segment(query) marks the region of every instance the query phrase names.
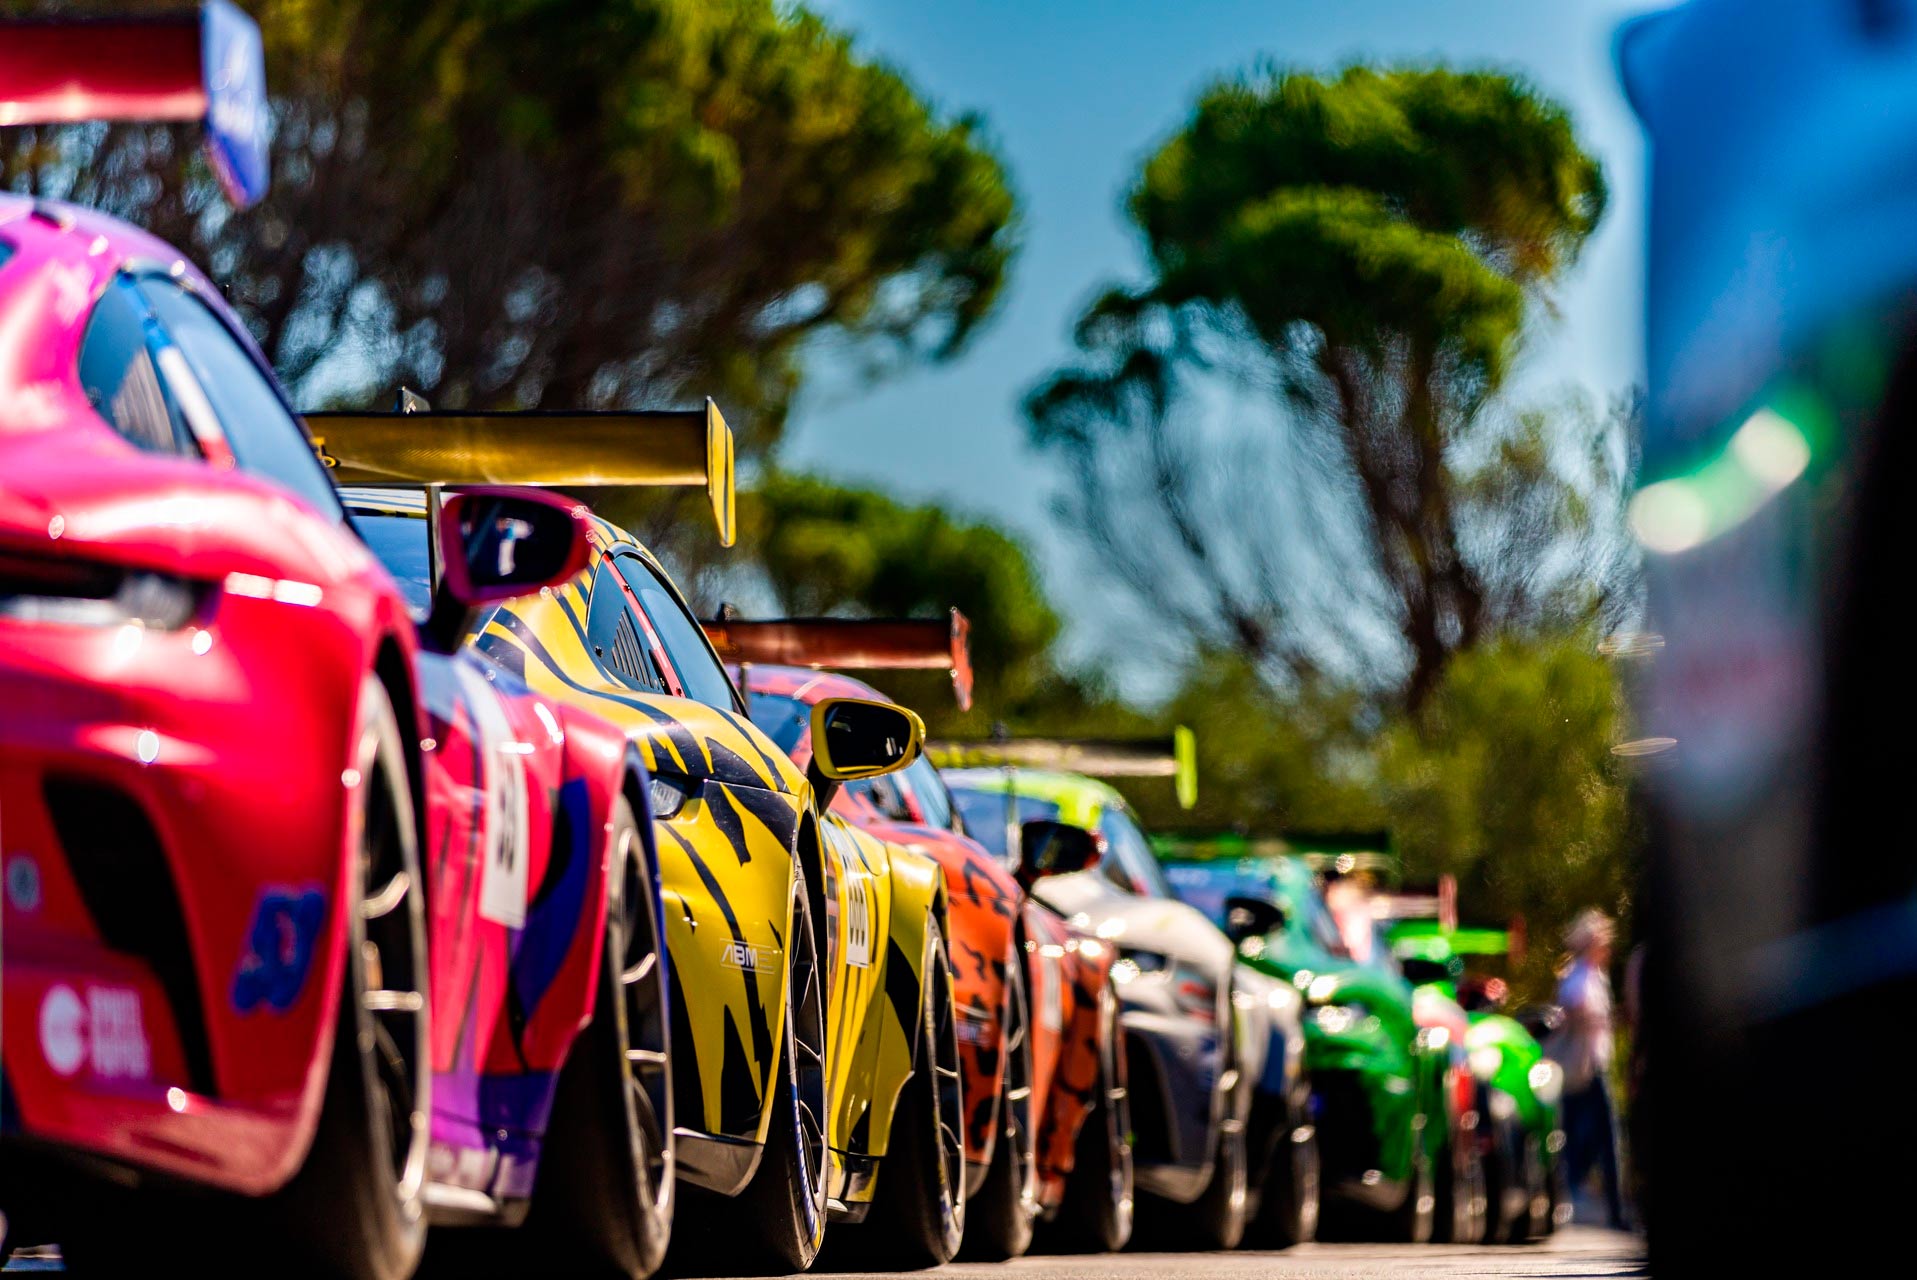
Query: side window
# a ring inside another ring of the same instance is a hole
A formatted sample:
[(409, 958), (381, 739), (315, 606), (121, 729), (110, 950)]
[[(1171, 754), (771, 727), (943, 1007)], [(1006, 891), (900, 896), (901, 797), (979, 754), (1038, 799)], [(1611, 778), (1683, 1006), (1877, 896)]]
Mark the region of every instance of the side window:
[(79, 376), (86, 395), (100, 417), (133, 444), (145, 450), (197, 456), (197, 448), (177, 408), (167, 394), (149, 346), (145, 310), (126, 281), (115, 280), (98, 301), (84, 334), (79, 361)]
[(609, 559), (603, 559), (594, 580), (587, 622), (588, 639), (603, 669), (633, 689), (660, 692), (663, 686), (646, 651), (631, 613), (630, 604)]
[(323, 514), (344, 515), (330, 477), (316, 456), (305, 430), (286, 406), (268, 374), (207, 304), (170, 280), (158, 276), (141, 279), (140, 291), (184, 358), (198, 389), (217, 417), (240, 468), (284, 485)]
[(701, 630), (680, 599), (649, 566), (635, 555), (616, 556), (616, 565), (638, 599), (678, 677), (686, 697), (723, 710), (741, 709), (733, 686)]

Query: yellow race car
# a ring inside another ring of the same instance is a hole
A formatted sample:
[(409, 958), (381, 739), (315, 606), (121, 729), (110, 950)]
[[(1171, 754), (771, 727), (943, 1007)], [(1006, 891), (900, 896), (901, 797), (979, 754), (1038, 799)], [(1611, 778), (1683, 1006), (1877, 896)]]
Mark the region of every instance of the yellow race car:
[[(841, 782), (902, 769), (918, 757), (924, 730), (915, 714), (887, 703), (837, 698), (816, 708), (812, 739), (827, 745), (803, 771), (757, 727), (680, 592), (651, 553), (623, 529), (598, 519), (589, 567), (571, 582), (461, 621), (469, 643), (538, 693), (583, 704), (623, 727), (644, 758), (659, 852), (670, 969), (674, 1157), (679, 1188), (672, 1254), (677, 1269), (802, 1271), (815, 1259), (828, 1221), (869, 1221), (846, 1239), (872, 1266), (929, 1266), (957, 1251), (965, 1214), (959, 1055), (941, 872), (931, 858), (856, 830), (828, 809)], [(710, 402), (702, 412), (641, 414), (309, 414), (309, 424), (332, 466), (355, 525), (422, 602), (440, 558), (428, 535), (439, 486), (502, 481), (556, 485), (699, 484), (709, 488), (723, 543), (732, 541), (731, 434)]]

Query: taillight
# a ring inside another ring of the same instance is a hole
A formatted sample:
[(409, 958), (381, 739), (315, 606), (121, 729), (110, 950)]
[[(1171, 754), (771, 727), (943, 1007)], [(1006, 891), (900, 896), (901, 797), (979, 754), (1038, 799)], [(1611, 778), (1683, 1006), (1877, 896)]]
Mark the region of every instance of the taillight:
[(36, 557), (0, 552), (0, 619), (80, 627), (104, 627), (134, 624), (157, 630), (177, 630), (192, 622), (213, 590), (211, 584), (157, 572), (68, 557)]

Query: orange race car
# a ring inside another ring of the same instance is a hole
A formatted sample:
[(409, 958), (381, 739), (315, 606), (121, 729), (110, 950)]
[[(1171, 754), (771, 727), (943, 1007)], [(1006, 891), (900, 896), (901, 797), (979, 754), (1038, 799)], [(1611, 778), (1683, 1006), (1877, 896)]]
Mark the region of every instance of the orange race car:
[[(937, 771), (925, 762), (893, 776), (845, 786), (833, 804), (842, 817), (873, 834), (927, 853), (941, 863), (947, 884), (965, 1089), (965, 1144), (970, 1192), (964, 1254), (994, 1260), (1021, 1255), (1041, 1228), (1050, 1247), (1102, 1251), (1121, 1248), (1130, 1236), (1133, 1190), (1123, 1054), (1110, 968), (1117, 955), (1108, 945), (1075, 929), (1027, 893), (1036, 878), (1090, 865), (1101, 851), (1075, 828), (1031, 835), (1029, 867), (1010, 866), (970, 836)], [(870, 685), (821, 668), (950, 670), (960, 707), (970, 705), (971, 677), (965, 618), (954, 609), (948, 618), (925, 621), (817, 619), (708, 622), (714, 645), (737, 669), (752, 719), (801, 763), (809, 755), (810, 707), (827, 696), (881, 697)]]

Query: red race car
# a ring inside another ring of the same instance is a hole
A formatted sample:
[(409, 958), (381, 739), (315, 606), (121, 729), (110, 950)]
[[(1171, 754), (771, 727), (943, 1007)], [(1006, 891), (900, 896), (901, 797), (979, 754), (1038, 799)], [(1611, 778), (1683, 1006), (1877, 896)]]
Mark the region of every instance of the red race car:
[[(564, 1263), (639, 1276), (658, 1263), (669, 1223), (671, 1114), (658, 906), (644, 768), (613, 725), (534, 695), (456, 648), (470, 609), (571, 578), (588, 556), (586, 518), (572, 503), (525, 489), (445, 493), (437, 506), (438, 586), (417, 612), (358, 536), (285, 395), (216, 289), (169, 246), (106, 216), (27, 196), (0, 195), (0, 821), (4, 821), (4, 1073), (0, 1202), (18, 1239), (58, 1241), (70, 1271), (131, 1275), (174, 1246), (250, 1271), (265, 1249), (296, 1273), (398, 1280), (419, 1261), (428, 1219), (527, 1225), (506, 1238)], [(230, 192), (257, 195), (261, 158), (233, 133), (265, 121), (258, 31), (238, 11), (217, 3), (177, 21), (0, 25), (0, 123), (206, 115)]]
[[(1018, 1256), (1031, 1245), (1036, 1218), (1048, 1219), (1059, 1246), (1103, 1250), (1120, 1249), (1129, 1237), (1132, 1199), (1129, 1125), (1123, 1122), (1123, 1055), (1109, 974), (1116, 954), (1028, 896), (1032, 876), (1008, 866), (969, 836), (936, 770), (923, 761), (901, 772), (845, 786), (833, 803), (842, 817), (884, 839), (923, 851), (941, 863), (948, 889), (963, 1063), (969, 1192), (964, 1252), (982, 1260)], [(972, 681), (966, 619), (954, 609), (946, 620), (718, 620), (705, 625), (720, 653), (737, 666), (753, 719), (802, 763), (809, 753), (810, 708), (825, 697), (884, 698), (866, 683), (820, 669), (949, 669), (960, 706), (969, 707)]]

